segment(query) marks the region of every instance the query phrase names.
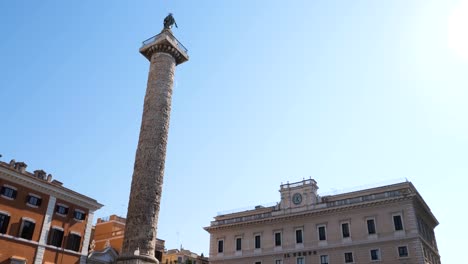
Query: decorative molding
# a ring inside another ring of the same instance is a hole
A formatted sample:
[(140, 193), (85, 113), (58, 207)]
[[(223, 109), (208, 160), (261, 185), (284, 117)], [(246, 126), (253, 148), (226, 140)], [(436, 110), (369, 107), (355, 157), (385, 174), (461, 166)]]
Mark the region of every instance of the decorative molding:
[(73, 191), (62, 186), (57, 186), (50, 183), (46, 181), (35, 178), (31, 176), (25, 175), (16, 171), (0, 166), (0, 179), (7, 180), (29, 188), (37, 190), (39, 192), (53, 196), (82, 207), (87, 208), (94, 211), (102, 207), (103, 205), (98, 203), (97, 201), (93, 199)]

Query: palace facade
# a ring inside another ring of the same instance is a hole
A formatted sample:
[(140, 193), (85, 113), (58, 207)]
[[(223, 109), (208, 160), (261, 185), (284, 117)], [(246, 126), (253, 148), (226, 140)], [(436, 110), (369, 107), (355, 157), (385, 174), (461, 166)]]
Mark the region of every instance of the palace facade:
[(301, 264), (376, 263), (388, 264), (403, 263), (410, 264), (441, 264), (434, 233), (434, 229), (439, 223), (425, 202), (411, 182), (405, 182), (336, 195), (321, 196), (317, 194), (318, 187), (315, 180), (311, 179), (294, 183), (282, 184), (280, 188), (281, 200), (277, 205), (268, 207), (258, 206), (251, 210), (216, 216), (209, 226), (204, 229), (210, 233), (210, 263), (236, 264), (240, 263), (257, 264)]

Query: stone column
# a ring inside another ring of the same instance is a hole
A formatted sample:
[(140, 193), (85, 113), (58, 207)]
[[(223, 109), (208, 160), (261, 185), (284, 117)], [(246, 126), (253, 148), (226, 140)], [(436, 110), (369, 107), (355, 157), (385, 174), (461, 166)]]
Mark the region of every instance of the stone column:
[(171, 105), (175, 66), (188, 60), (186, 50), (174, 36), (169, 29), (165, 29), (158, 35), (144, 42), (140, 52), (151, 62), (150, 67), (144, 104), (142, 120), (134, 167), (128, 208), (122, 252), (117, 261), (122, 264), (139, 263), (143, 264), (150, 263), (159, 263), (155, 257), (157, 226), (164, 172)]
[(44, 255), (45, 251), (45, 245), (46, 245), (49, 232), (55, 207), (56, 199), (56, 197), (50, 195), (47, 208), (42, 228), (37, 250), (34, 263), (37, 264), (42, 264), (43, 262)]

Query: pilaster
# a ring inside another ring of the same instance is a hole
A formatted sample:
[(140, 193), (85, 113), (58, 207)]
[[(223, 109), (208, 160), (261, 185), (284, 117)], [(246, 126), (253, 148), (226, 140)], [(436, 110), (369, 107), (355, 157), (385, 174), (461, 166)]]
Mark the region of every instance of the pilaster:
[(47, 242), (47, 239), (52, 219), (52, 214), (53, 216), (56, 201), (56, 197), (50, 195), (47, 208), (43, 224), (36, 254), (34, 264), (42, 264), (45, 251), (45, 246)]

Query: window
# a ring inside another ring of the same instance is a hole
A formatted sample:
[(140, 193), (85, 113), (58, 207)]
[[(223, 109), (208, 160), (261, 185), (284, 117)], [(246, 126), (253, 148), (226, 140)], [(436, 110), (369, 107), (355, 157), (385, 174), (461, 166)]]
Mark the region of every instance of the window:
[(79, 210), (75, 210), (74, 213), (74, 218), (77, 220), (84, 220), (86, 217), (86, 215), (83, 211)]
[(261, 237), (260, 235), (256, 235), (255, 238), (255, 249), (257, 249), (261, 248)]
[(281, 232), (276, 232), (275, 235), (275, 246), (280, 246), (282, 245)]
[(62, 215), (67, 215), (68, 213), (68, 207), (64, 205), (58, 204), (56, 207), (56, 213)]
[(342, 226), (342, 234), (343, 238), (346, 238), (350, 237), (349, 223), (342, 223), (341, 228)]
[(236, 251), (241, 251), (242, 249), (242, 239), (240, 238), (236, 238)]
[(296, 232), (296, 243), (298, 244), (302, 244), (303, 242), (303, 234), (302, 229), (297, 229)]
[(371, 251), (370, 249), (371, 260), (380, 260), (380, 250), (378, 249), (372, 249)]
[(368, 218), (367, 223), (368, 234), (375, 234), (376, 232), (375, 220), (373, 219), (369, 219)]
[(40, 197), (33, 195), (32, 196), (31, 194), (27, 196), (27, 204), (38, 207), (42, 204), (41, 203), (42, 199)]
[(407, 246), (400, 246), (399, 248), (398, 246), (398, 251), (399, 257), (408, 257), (408, 250)]
[(318, 227), (319, 239), (321, 241), (326, 240), (326, 231), (325, 226), (320, 226)]
[(57, 247), (61, 247), (62, 245), (63, 238), (64, 234), (64, 231), (60, 229), (56, 228), (52, 228), (50, 232), (49, 241), (49, 243), (47, 244)]
[(223, 253), (224, 249), (224, 241), (222, 240), (218, 240), (218, 253)]
[(304, 264), (304, 257), (298, 257), (296, 260), (296, 264)]
[(1, 191), (0, 189), (0, 194), (4, 197), (11, 199), (15, 199), (17, 195), (17, 191), (14, 187), (8, 186), (2, 186)]
[(281, 260), (277, 260), (276, 259), (275, 264), (283, 264), (283, 261)]
[(68, 236), (67, 250), (68, 249), (78, 252), (80, 248), (81, 236), (77, 234), (73, 233), (70, 233)]
[(33, 235), (35, 226), (35, 222), (31, 219), (23, 219), (22, 222), (20, 229), (19, 237), (26, 239), (31, 240)]
[(345, 259), (345, 263), (352, 263), (354, 262), (353, 257), (353, 256), (352, 252), (346, 252), (345, 254), (344, 252)]
[(403, 230), (403, 225), (401, 215), (394, 215), (393, 218), (394, 225), (395, 231)]
[(257, 261), (257, 262), (254, 263), (256, 264), (261, 264), (261, 261)]
[(8, 226), (10, 218), (11, 217), (7, 214), (2, 212), (1, 214), (0, 212), (0, 233), (6, 234)]
[(329, 256), (327, 255), (321, 255), (320, 258), (320, 264), (329, 264)]

